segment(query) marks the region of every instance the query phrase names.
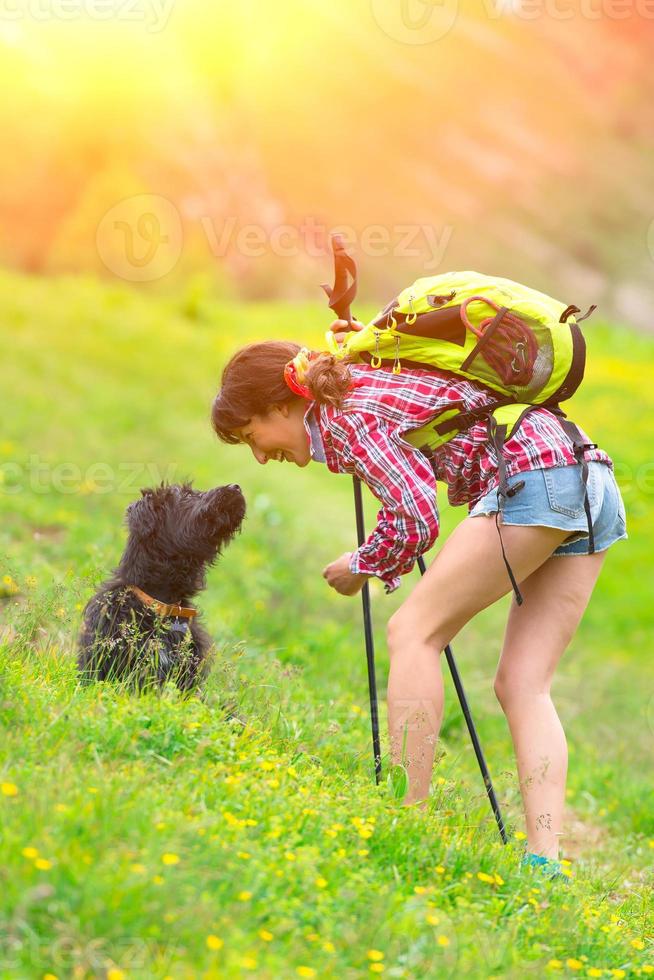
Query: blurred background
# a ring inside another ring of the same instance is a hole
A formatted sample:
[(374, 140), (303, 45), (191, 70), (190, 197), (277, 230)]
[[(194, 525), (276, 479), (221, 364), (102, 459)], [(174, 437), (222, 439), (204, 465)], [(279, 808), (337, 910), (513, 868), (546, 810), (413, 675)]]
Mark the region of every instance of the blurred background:
[(619, 0), (486, 0), (473, 4), (451, 0), (285, 0), (280, 4), (209, 4), (194, 0), (4, 0), (0, 5), (0, 68), (5, 95), (0, 111), (4, 151), (0, 159), (0, 263), (35, 274), (88, 273), (160, 290), (191, 283), (198, 293), (233, 299), (321, 299), (315, 285), (331, 275), (326, 247), (330, 230), (343, 231), (360, 263), (362, 298), (380, 307), (412, 278), (464, 267), (524, 280), (578, 306), (598, 302), (601, 316), (650, 330), (654, 241), (654, 77), (648, 61), (654, 36), (654, 4)]

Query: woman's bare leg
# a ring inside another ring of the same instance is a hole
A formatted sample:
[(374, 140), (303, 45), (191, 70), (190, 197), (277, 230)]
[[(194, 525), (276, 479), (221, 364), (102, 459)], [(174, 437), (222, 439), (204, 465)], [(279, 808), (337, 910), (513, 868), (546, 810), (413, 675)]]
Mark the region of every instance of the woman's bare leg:
[[(434, 754), (443, 714), (443, 686), (439, 653), (474, 615), (507, 593), (511, 587), (501, 554), (495, 521), (486, 517), (467, 518), (456, 527), (422, 578), (388, 622), (387, 637), (391, 662), (388, 685), (388, 715), (392, 762), (406, 765), (409, 777), (409, 789), (404, 802), (410, 804), (428, 798)], [(517, 580), (522, 582), (547, 559), (570, 532), (538, 526), (520, 527), (503, 525), (502, 532), (506, 552)]]
[(520, 585), (524, 600), (522, 607), (512, 602), (494, 687), (507, 719), (513, 740), (525, 814), (529, 851), (556, 859), (559, 855), (559, 838), (562, 832), (568, 757), (565, 734), (550, 695), (551, 682), (558, 662), (575, 632), (589, 599), (606, 555), (605, 551), (591, 555), (552, 557), (528, 576)]

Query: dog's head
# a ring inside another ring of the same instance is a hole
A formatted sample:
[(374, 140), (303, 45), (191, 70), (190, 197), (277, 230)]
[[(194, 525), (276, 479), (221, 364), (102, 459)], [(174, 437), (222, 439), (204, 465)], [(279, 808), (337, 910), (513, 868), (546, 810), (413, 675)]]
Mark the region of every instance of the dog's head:
[(206, 569), (240, 529), (246, 510), (244, 498), (239, 485), (231, 484), (203, 492), (196, 490), (188, 482), (181, 484), (162, 484), (155, 488), (143, 488), (139, 499), (128, 506), (126, 516), (129, 538), (120, 568), (121, 576), (164, 601), (178, 601), (191, 596), (204, 587)]

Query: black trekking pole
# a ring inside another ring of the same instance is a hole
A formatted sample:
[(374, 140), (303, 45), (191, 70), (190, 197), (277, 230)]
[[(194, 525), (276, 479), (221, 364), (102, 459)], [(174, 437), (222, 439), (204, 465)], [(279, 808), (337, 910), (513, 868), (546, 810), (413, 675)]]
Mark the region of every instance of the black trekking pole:
[[(367, 580), (361, 589), (368, 678), (374, 766), (376, 784), (380, 783), (382, 774), (378, 709), (374, 653), (374, 648), (369, 587)], [(353, 482), (358, 546), (364, 545), (365, 541), (364, 518), (361, 485), (360, 479), (355, 476)]]
[[(470, 711), (465, 693), (450, 644), (445, 646), (444, 651), (470, 736), (490, 803), (497, 823), (502, 842), (507, 844), (507, 837), (503, 819), (477, 733)], [(421, 575), (425, 575), (426, 569), (423, 557), (419, 556), (417, 560)]]
[[(334, 263), (334, 285), (321, 284), (328, 297), (329, 305), (338, 318), (346, 321), (352, 330), (351, 304), (356, 294), (357, 284), (357, 270), (355, 260), (346, 252), (341, 236), (333, 235), (331, 241)], [(378, 708), (371, 611), (369, 587), (367, 580), (361, 589), (367, 665), (374, 766), (376, 784), (380, 783), (382, 774)], [(360, 480), (354, 475), (353, 483), (358, 546), (365, 543), (364, 515)]]

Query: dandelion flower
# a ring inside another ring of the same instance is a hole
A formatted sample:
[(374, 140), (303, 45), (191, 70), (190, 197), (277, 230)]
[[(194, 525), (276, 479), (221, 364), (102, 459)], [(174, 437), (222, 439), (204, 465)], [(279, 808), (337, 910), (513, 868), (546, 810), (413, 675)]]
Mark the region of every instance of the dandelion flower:
[(547, 967), (551, 969), (559, 969), (563, 966), (562, 961), (556, 959), (552, 959), (548, 962)]
[(385, 968), (383, 963), (379, 962), (375, 962), (370, 964), (369, 968), (371, 972), (379, 973), (383, 972)]
[(477, 872), (477, 878), (482, 881), (488, 883), (494, 884), (495, 882), (494, 877), (483, 872)]
[(637, 950), (643, 950), (645, 947), (645, 943), (640, 939), (631, 940), (631, 946)]
[(367, 957), (372, 961), (379, 961), (384, 959), (384, 952), (374, 949), (370, 949), (367, 953)]
[(318, 877), (315, 882), (316, 886), (320, 888), (326, 888), (328, 885), (328, 881), (323, 877)]
[(108, 970), (106, 976), (107, 980), (123, 980), (126, 976), (125, 972), (121, 969), (115, 967)]
[(297, 967), (296, 971), (299, 976), (307, 978), (316, 977), (316, 970), (308, 966), (301, 965)]
[(259, 932), (259, 935), (262, 940), (266, 942), (271, 942), (274, 937), (272, 933), (265, 929), (261, 929)]
[(174, 853), (167, 852), (162, 855), (162, 862), (166, 865), (170, 866), (175, 865), (179, 863), (180, 859), (178, 855)]
[(573, 958), (568, 958), (566, 961), (566, 965), (569, 969), (574, 970), (578, 970), (583, 968), (583, 963), (579, 959)]
[(446, 947), (450, 945), (450, 939), (445, 935), (439, 935), (437, 938), (438, 945), (442, 947)]
[(12, 797), (17, 796), (19, 791), (17, 786), (11, 782), (2, 782), (0, 785), (0, 790), (2, 794), (8, 797)]
[(237, 896), (238, 900), (243, 902), (247, 901), (252, 898), (252, 893), (249, 891), (240, 891)]
[(592, 967), (587, 970), (587, 976), (592, 977), (602, 977), (604, 971), (594, 967)]
[(426, 922), (430, 925), (434, 926), (439, 924), (440, 920), (438, 916), (433, 914), (428, 914), (426, 917)]
[(224, 944), (224, 940), (216, 935), (210, 933), (206, 938), (206, 942), (207, 948), (214, 951), (218, 951), (222, 948)]
[(35, 867), (40, 870), (48, 870), (52, 868), (52, 863), (50, 860), (42, 858), (37, 858), (34, 863)]
[(21, 854), (25, 857), (29, 859), (33, 859), (37, 858), (39, 853), (37, 849), (31, 846), (23, 847)]

